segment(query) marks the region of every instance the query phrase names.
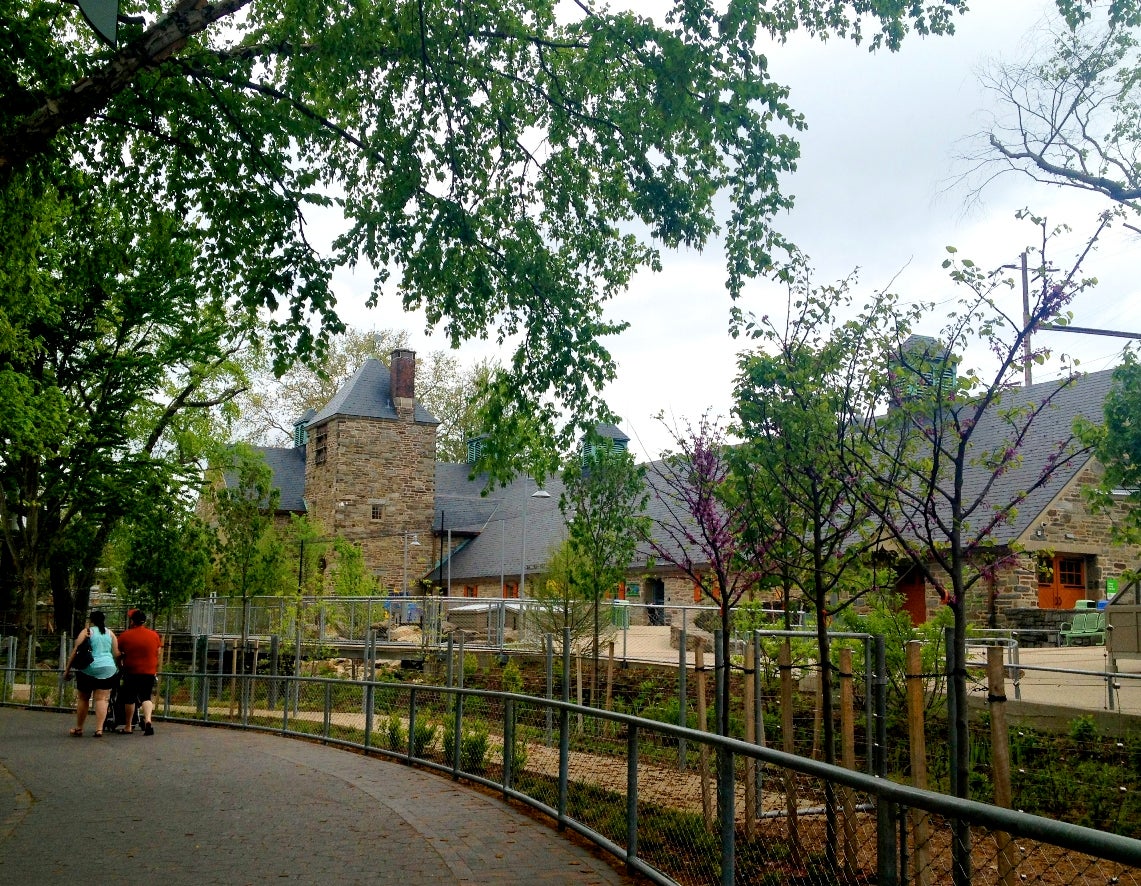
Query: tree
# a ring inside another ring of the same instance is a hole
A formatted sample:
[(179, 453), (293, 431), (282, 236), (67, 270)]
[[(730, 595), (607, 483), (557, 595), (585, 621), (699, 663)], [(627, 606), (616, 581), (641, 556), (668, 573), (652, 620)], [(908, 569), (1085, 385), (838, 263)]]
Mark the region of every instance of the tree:
[(1126, 349), (1122, 364), (1113, 372), (1113, 385), (1105, 401), (1103, 421), (1080, 420), (1076, 429), (1083, 442), (1092, 448), (1097, 459), (1104, 469), (1101, 481), (1091, 492), (1094, 506), (1101, 511), (1109, 511), (1120, 498), (1123, 490), (1127, 490), (1129, 507), (1114, 527), (1115, 538), (1126, 544), (1141, 544), (1141, 417), (1141, 366), (1132, 350)]
[(874, 538), (865, 538), (869, 511), (856, 494), (857, 481), (844, 452), (857, 444), (858, 420), (875, 394), (865, 384), (872, 356), (866, 347), (867, 338), (887, 319), (882, 305), (873, 314), (843, 323), (836, 318), (850, 307), (849, 282), (815, 288), (810, 281), (811, 269), (803, 261), (790, 269), (789, 317), (782, 330), (766, 317), (746, 325), (745, 331), (759, 346), (741, 355), (735, 395), (739, 436), (746, 442), (730, 451), (729, 457), (752, 537), (775, 539), (765, 550), (770, 564), (809, 601), (815, 613), (818, 661), (821, 669), (823, 742), (825, 762), (835, 763), (829, 620), (870, 588), (865, 569)]
[[(967, 797), (969, 768), (966, 654), (968, 603), (974, 589), (1009, 561), (1013, 549), (995, 540), (1000, 530), (1016, 517), (1019, 506), (1060, 470), (1089, 451), (1070, 433), (1055, 440), (1034, 440), (1039, 421), (1074, 378), (1067, 370), (1059, 380), (1019, 389), (1030, 335), (1043, 324), (1057, 321), (1072, 298), (1094, 282), (1080, 277), (1081, 262), (1107, 223), (1105, 219), (1067, 272), (1053, 272), (1045, 255), (1051, 234), (1042, 219), (1034, 219), (1042, 233), (1036, 284), (1027, 322), (1004, 311), (999, 298), (1015, 284), (1000, 270), (987, 274), (969, 259), (947, 258), (951, 280), (966, 292), (938, 339), (907, 336), (911, 320), (933, 306), (922, 306), (899, 320), (898, 332), (883, 343), (880, 372), (871, 386), (890, 395), (891, 407), (884, 415), (864, 414), (861, 447), (848, 449), (863, 501), (876, 518), (884, 538), (897, 546), (952, 610), (954, 618), (953, 663), (948, 681), (951, 712), (952, 794)], [(956, 883), (970, 871), (969, 838), (965, 828), (955, 828), (953, 844)], [(977, 342), (991, 355), (989, 369), (963, 369), (961, 357)], [(1029, 360), (1044, 363), (1048, 352), (1030, 349)], [(1017, 471), (1015, 488), (1000, 479)]]
[(1001, 113), (985, 137), (989, 152), (980, 158), (979, 170), (1019, 171), (1037, 181), (1101, 194), (1133, 215), (1141, 211), (1141, 170), (1136, 161), (1141, 138), (1141, 108), (1137, 91), (1141, 69), (1136, 30), (1141, 21), (1135, 2), (1092, 8), (1057, 24), (1050, 33), (1053, 47), (1048, 57), (1015, 64), (996, 65), (983, 82), (998, 98)]
[(335, 555), (331, 568), (333, 592), (337, 597), (369, 596), (375, 594), (377, 587), (376, 578), (370, 574), (365, 564), (363, 554), (359, 545), (338, 536), (331, 543)]
[(17, 578), (14, 595), (25, 633), (33, 630), (32, 615), (46, 582), (51, 587), (59, 630), (76, 631), (72, 613), (85, 611), (96, 565), (118, 520), (145, 502), (142, 491), (178, 485), (196, 464), (210, 411), (233, 397), (242, 384), (233, 356), (243, 347), (245, 330), (228, 309), (217, 282), (194, 279), (195, 248), (178, 217), (151, 213), (81, 171), (59, 167), (53, 185), (0, 189), (0, 213), (5, 219), (0, 266), (0, 413), (6, 417), (0, 438), (0, 534)]
[(691, 579), (703, 597), (717, 605), (721, 630), (721, 668), (716, 675), (721, 699), (717, 734), (728, 735), (729, 663), (731, 609), (770, 572), (767, 547), (775, 541), (772, 537), (756, 538), (750, 531), (748, 507), (745, 497), (736, 494), (730, 483), (731, 471), (724, 432), (715, 420), (704, 414), (696, 427), (669, 428), (677, 450), (651, 465), (647, 473), (650, 492), (651, 529), (643, 538), (643, 546), (656, 560), (671, 564)]
[(120, 525), (121, 547), (125, 548), (121, 576), (127, 599), (144, 610), (155, 613), (169, 610), (204, 592), (215, 539), (208, 526), (185, 506), (185, 501), (155, 493), (146, 509), (135, 513), (130, 520)]
[(571, 646), (578, 646), (584, 638), (593, 637), (595, 607), (590, 599), (580, 592), (573, 579), (579, 568), (568, 540), (552, 551), (543, 573), (528, 587), (532, 602), (528, 607), (528, 618), (541, 636), (551, 635), (556, 643), (563, 646), (565, 629), (569, 629)]
[(567, 9), (541, 0), (498, 0), (494, 4), (269, 2), (262, 0), (139, 2), (121, 23), (118, 47), (99, 45), (74, 8), (36, 0), (3, 0), (0, 69), (6, 99), (0, 112), (0, 186), (12, 199), (32, 185), (50, 186), (60, 166), (83, 168), (152, 209), (172, 209), (192, 229), (204, 276), (225, 282), (246, 315), (265, 310), (280, 370), (292, 355), (322, 350), (325, 334), (340, 331), (331, 279), (335, 270), (368, 262), (376, 272), (370, 302), (394, 295), (407, 309), (422, 308), (453, 345), (490, 334), (517, 343), (507, 370), (514, 384), (493, 389), (516, 403), (562, 402), (576, 417), (590, 415), (615, 367), (603, 341), (623, 326), (603, 318), (602, 305), (642, 268), (659, 268), (661, 248), (702, 247), (715, 233), (725, 236), (728, 288), (736, 295), (748, 277), (765, 272), (784, 244), (768, 220), (789, 205), (778, 178), (795, 167), (797, 144), (789, 134), (803, 125), (756, 47), (760, 33), (842, 35), (894, 50), (907, 32), (949, 33), (960, 0), (932, 0), (927, 5), (812, 0), (802, 3), (735, 4), (725, 9), (679, 0), (660, 24), (628, 12), (592, 9), (585, 1)]
[(648, 521), (642, 514), (648, 499), (644, 483), (645, 469), (636, 464), (631, 454), (614, 446), (612, 440), (601, 436), (595, 431), (585, 437), (581, 451), (572, 455), (563, 471), (564, 491), (558, 503), (567, 523), (572, 582), (576, 591), (591, 603), (593, 619), (591, 703), (597, 705), (600, 628), (599, 612), (601, 601), (607, 594), (614, 594), (625, 577), (634, 558), (639, 539), (648, 527)]
[(273, 526), (273, 517), (280, 493), (273, 483), (272, 471), (261, 457), (243, 444), (238, 444), (222, 457), (218, 469), (223, 476), (212, 490), (211, 504), (219, 538), (216, 565), (216, 583), (227, 595), (242, 598), (243, 608), (242, 649), (246, 647), (249, 634), (249, 614), (247, 604), (251, 596), (275, 594), (282, 589), (285, 572), (284, 552)]

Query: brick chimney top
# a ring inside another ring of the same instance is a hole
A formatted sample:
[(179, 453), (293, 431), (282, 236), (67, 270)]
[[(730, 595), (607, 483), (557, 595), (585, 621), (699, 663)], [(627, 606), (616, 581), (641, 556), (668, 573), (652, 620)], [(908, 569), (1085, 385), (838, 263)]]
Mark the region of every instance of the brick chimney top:
[(413, 421), (415, 401), (415, 370), (416, 360), (414, 351), (407, 349), (397, 349), (392, 351), (390, 356), (391, 390), (394, 406), (399, 417), (403, 420)]

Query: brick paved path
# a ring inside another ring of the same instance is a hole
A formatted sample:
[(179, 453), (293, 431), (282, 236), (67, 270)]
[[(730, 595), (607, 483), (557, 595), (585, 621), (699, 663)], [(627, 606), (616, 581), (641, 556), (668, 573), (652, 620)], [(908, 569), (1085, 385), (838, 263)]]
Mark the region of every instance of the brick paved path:
[(0, 708), (0, 883), (24, 884), (128, 881), (174, 886), (180, 884), (293, 882), (311, 884), (631, 884), (609, 862), (497, 800), (430, 773), (336, 749), (269, 735), (158, 722), (155, 737), (114, 735), (92, 738), (73, 739), (66, 734), (74, 716)]

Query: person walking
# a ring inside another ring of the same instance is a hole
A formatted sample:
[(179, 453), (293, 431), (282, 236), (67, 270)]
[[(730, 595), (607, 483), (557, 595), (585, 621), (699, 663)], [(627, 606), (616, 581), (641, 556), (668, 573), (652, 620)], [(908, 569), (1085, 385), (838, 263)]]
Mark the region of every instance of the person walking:
[(91, 697), (94, 696), (96, 723), (95, 737), (101, 737), (107, 714), (108, 702), (118, 669), (116, 663), (119, 657), (119, 651), (115, 634), (107, 628), (105, 614), (99, 610), (92, 610), (87, 625), (77, 637), (65, 669), (64, 678), (70, 679), (76, 653), (85, 640), (90, 639), (92, 661), (85, 667), (75, 672), (78, 698), (76, 713), (76, 725), (69, 734), (76, 737), (83, 737), (85, 721), (89, 711)]
[(124, 732), (130, 734), (133, 730), (133, 719), (136, 706), (141, 707), (143, 734), (149, 736), (154, 734), (152, 719), (153, 709), (152, 695), (155, 686), (158, 667), (159, 651), (163, 644), (161, 636), (155, 631), (145, 626), (146, 613), (139, 609), (132, 609), (129, 614), (130, 627), (117, 638), (123, 672), (122, 687), (121, 691), (124, 704)]

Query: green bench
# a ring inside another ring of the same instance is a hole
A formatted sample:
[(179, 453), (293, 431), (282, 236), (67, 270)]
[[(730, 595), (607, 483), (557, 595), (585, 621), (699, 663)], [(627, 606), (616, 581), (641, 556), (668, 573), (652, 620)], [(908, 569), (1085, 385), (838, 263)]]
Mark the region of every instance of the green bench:
[(1088, 639), (1092, 645), (1105, 645), (1105, 627), (1106, 623), (1104, 611), (1086, 611), (1075, 614), (1072, 622), (1064, 622), (1060, 625), (1059, 638), (1061, 645), (1066, 646), (1072, 645), (1074, 641), (1084, 642)]

